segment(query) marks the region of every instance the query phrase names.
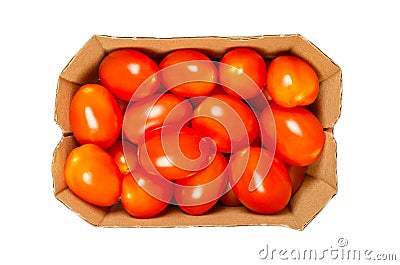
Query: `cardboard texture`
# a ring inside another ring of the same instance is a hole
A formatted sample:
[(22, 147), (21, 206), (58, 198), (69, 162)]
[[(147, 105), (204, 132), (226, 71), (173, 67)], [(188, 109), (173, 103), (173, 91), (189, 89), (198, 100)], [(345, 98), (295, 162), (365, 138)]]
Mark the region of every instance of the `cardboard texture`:
[[(118, 227), (165, 227), (188, 226), (227, 226), (250, 225), (279, 225), (301, 230), (314, 218), (337, 192), (336, 153), (336, 144), (333, 134), (333, 127), (339, 117), (341, 108), (341, 69), (327, 56), (309, 41), (300, 35), (282, 35), (247, 37), (200, 37), (160, 39), (154, 38), (124, 38), (94, 35), (71, 60), (59, 76), (55, 108), (55, 120), (62, 130), (62, 138), (54, 152), (52, 169), (55, 197), (89, 223), (97, 226)], [(236, 47), (248, 47), (256, 50), (266, 58), (272, 58), (281, 54), (293, 54), (305, 60), (313, 66), (318, 75), (320, 83), (320, 91), (317, 99), (310, 108), (320, 120), (325, 132), (326, 140), (323, 152), (319, 159), (307, 168), (307, 174), (303, 184), (284, 210), (274, 215), (262, 215), (251, 212), (242, 206), (234, 207), (229, 207), (218, 205), (210, 212), (201, 216), (191, 216), (183, 212), (176, 206), (170, 206), (159, 216), (148, 219), (139, 219), (131, 217), (123, 208), (120, 203), (108, 208), (96, 207), (81, 200), (70, 191), (64, 181), (64, 166), (66, 158), (71, 150), (79, 144), (72, 135), (69, 122), (69, 108), (73, 95), (81, 85), (97, 80), (97, 69), (104, 56), (110, 51), (121, 48), (135, 48), (158, 60), (174, 49), (191, 48), (201, 51), (208, 55), (211, 59), (218, 60), (229, 50)]]

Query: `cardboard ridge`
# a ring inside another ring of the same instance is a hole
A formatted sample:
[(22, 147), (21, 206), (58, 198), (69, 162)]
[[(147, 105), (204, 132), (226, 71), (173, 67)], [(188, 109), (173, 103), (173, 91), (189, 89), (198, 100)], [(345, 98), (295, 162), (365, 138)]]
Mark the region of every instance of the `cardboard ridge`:
[[(60, 74), (57, 85), (54, 120), (62, 130), (62, 137), (54, 152), (52, 164), (53, 188), (55, 197), (67, 207), (89, 223), (96, 226), (111, 227), (171, 227), (214, 226), (271, 225), (283, 226), (299, 230), (303, 230), (337, 193), (337, 144), (334, 138), (334, 126), (340, 116), (342, 91), (342, 72), (339, 66), (315, 45), (300, 34), (282, 35), (236, 36), (224, 37), (210, 36), (206, 37), (183, 37), (165, 38), (143, 37), (120, 37), (101, 35), (93, 35), (67, 64)], [(170, 206), (158, 217), (147, 219), (138, 219), (130, 216), (119, 203), (111, 207), (97, 207), (83, 201), (71, 192), (65, 183), (64, 176), (64, 165), (69, 152), (79, 144), (72, 134), (69, 122), (69, 106), (73, 96), (81, 85), (93, 82), (98, 79), (97, 69), (104, 56), (111, 51), (123, 48), (134, 48), (144, 52), (154, 59), (159, 59), (173, 50), (187, 48), (195, 49), (203, 52), (212, 59), (219, 60), (227, 51), (237, 47), (248, 47), (254, 49), (267, 59), (283, 54), (289, 54), (297, 56), (305, 60), (313, 66), (317, 73), (320, 83), (320, 92), (315, 102), (310, 106), (310, 110), (318, 117), (324, 129), (326, 138), (324, 149), (319, 159), (307, 168), (305, 180), (299, 191), (294, 195), (286, 208), (277, 214), (271, 215), (260, 215), (247, 210), (244, 206), (232, 207), (217, 205), (211, 212), (201, 216), (192, 216), (184, 213), (176, 206)]]

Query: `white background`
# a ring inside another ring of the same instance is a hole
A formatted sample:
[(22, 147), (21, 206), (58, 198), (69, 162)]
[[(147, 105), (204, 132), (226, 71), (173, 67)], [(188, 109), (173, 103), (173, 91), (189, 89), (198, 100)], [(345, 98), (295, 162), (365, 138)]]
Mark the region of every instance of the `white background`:
[[(396, 1), (270, 1), (241, 1), (237, 3), (217, 1), (166, 1), (159, 3), (147, 0), (135, 1), (3, 1), (0, 5), (0, 58), (1, 175), (0, 189), (1, 215), (0, 222), (0, 264), (42, 263), (53, 262), (59, 264), (140, 264), (144, 263), (201, 264), (264, 264), (272, 262), (259, 259), (258, 252), (268, 244), (270, 248), (287, 249), (305, 248), (322, 249), (336, 247), (338, 238), (347, 238), (350, 249), (371, 249), (378, 253), (396, 253), (399, 261), (400, 219), (398, 213), (400, 148), (399, 133), (400, 63), (399, 17)], [(222, 36), (300, 33), (310, 40), (336, 62), (343, 69), (343, 104), (341, 117), (335, 128), (338, 150), (339, 192), (303, 232), (281, 227), (182, 228), (160, 229), (109, 229), (92, 227), (54, 198), (50, 168), (53, 151), (62, 134), (53, 121), (55, 92), (58, 75), (70, 59), (94, 33), (121, 36), (149, 36), (162, 37), (216, 35)]]

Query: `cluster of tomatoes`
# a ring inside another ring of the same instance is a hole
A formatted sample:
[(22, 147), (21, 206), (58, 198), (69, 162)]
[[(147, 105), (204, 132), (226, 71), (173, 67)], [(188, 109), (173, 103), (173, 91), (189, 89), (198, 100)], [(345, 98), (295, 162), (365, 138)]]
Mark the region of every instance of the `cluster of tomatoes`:
[(202, 52), (190, 49), (174, 50), (157, 62), (141, 51), (129, 48), (112, 51), (104, 57), (98, 68), (99, 83), (82, 85), (73, 97), (70, 107), (70, 123), (73, 134), (81, 145), (71, 151), (65, 163), (65, 179), (68, 186), (78, 197), (96, 206), (104, 207), (113, 206), (119, 199), (127, 212), (136, 218), (146, 218), (158, 215), (170, 204), (176, 204), (187, 214), (198, 215), (208, 212), (218, 201), (229, 206), (243, 205), (252, 211), (263, 214), (272, 214), (282, 210), (301, 184), (305, 174), (305, 168), (320, 156), (325, 140), (323, 129), (317, 118), (305, 107), (315, 101), (319, 90), (318, 76), (308, 63), (295, 56), (279, 56), (269, 60), (264, 59), (257, 51), (249, 48), (236, 48), (229, 51), (217, 62), (211, 60)]

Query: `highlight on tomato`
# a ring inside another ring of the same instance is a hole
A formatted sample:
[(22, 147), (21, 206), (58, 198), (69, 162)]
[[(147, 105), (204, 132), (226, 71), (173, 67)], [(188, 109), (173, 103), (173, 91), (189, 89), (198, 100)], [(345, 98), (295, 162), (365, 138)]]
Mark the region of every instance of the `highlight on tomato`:
[(147, 55), (137, 50), (128, 48), (124, 49), (118, 49), (107, 54), (100, 64), (98, 71), (98, 73), (101, 83), (106, 87), (117, 97), (122, 100), (128, 101), (133, 100), (138, 100), (146, 97), (154, 93), (158, 89), (160, 81), (157, 73), (159, 69), (157, 64)]
[(205, 96), (211, 93), (215, 88), (218, 77), (216, 66), (214, 64), (206, 55), (198, 51), (190, 49), (182, 49), (173, 51), (164, 57), (160, 63), (160, 76), (162, 84), (171, 92), (182, 97), (192, 97)]
[(121, 194), (121, 188), (122, 176), (119, 168), (112, 157), (104, 150), (98, 146), (93, 144), (84, 144), (72, 150), (66, 160), (64, 169), (65, 181), (70, 190), (83, 200), (97, 206), (105, 207), (114, 205), (118, 200)]
[(120, 133), (122, 125), (122, 117), (121, 110), (114, 96), (104, 87), (98, 84), (87, 84), (80, 87), (73, 97), (71, 102), (69, 114), (71, 129), (75, 137), (81, 145), (90, 143), (98, 145), (105, 149), (111, 146), (117, 139)]

